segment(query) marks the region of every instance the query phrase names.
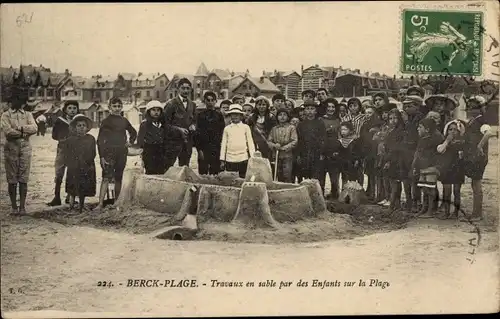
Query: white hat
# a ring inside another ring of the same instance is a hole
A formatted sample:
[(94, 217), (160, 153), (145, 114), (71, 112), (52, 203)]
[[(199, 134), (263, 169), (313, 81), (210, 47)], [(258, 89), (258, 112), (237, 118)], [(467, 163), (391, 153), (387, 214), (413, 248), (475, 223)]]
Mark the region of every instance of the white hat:
[(232, 113), (240, 114), (244, 115), (245, 114), (242, 109), (242, 106), (238, 104), (231, 104), (229, 109), (226, 114), (234, 114)]
[(161, 102), (157, 100), (152, 100), (146, 104), (146, 112), (153, 108), (159, 108), (163, 110), (163, 106)]
[(486, 99), (484, 97), (477, 95), (475, 96), (473, 96), (468, 99), (469, 102), (474, 101), (476, 101), (478, 104), (482, 105), (486, 104)]

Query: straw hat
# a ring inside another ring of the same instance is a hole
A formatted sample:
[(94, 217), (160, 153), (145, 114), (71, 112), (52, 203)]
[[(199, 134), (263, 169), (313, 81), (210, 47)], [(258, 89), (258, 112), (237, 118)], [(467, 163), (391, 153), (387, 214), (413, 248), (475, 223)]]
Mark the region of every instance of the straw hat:
[(74, 116), (70, 123), (70, 126), (74, 128), (76, 127), (76, 123), (79, 121), (85, 121), (87, 126), (87, 131), (85, 132), (89, 132), (91, 130), (93, 125), (93, 121), (89, 118), (86, 116), (82, 114), (78, 114)]
[(424, 101), (423, 98), (417, 95), (409, 95), (407, 96), (406, 96), (402, 103), (405, 104), (412, 103), (416, 103), (420, 106), (423, 105)]
[(423, 98), (425, 95), (425, 90), (421, 87), (417, 85), (412, 85), (414, 86), (411, 86), (407, 89), (406, 94), (409, 96), (419, 96)]
[[(466, 109), (476, 108), (480, 108), (486, 104), (486, 100), (484, 97), (477, 95), (476, 96), (472, 96), (467, 100)], [(476, 102), (477, 104), (477, 106), (473, 107), (471, 103), (472, 102)]]
[(227, 113), (228, 115), (233, 114), (239, 114), (243, 115), (246, 113), (242, 111), (242, 106), (238, 104), (231, 104), (229, 109)]
[(445, 102), (445, 106), (448, 111), (452, 111), (453, 110), (458, 106), (456, 101), (445, 95), (441, 94), (436, 94), (438, 95), (432, 95), (428, 97), (425, 101), (426, 106), (431, 110), (434, 105), (434, 103), (438, 100), (444, 100)]
[(153, 108), (159, 108), (163, 110), (163, 106), (161, 102), (157, 100), (152, 100), (146, 104), (146, 112), (147, 112)]

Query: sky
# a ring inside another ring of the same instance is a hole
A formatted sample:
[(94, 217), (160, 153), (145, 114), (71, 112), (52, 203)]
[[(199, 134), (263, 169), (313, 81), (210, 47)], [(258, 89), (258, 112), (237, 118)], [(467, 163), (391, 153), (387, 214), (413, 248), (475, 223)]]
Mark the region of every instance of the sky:
[(22, 64), (43, 65), (56, 72), (63, 72), (67, 67), (75, 75), (89, 76), (94, 74), (115, 75), (121, 72), (166, 73), (169, 77), (176, 73), (194, 74), (201, 61), (210, 69), (217, 68), (243, 72), (248, 68), (253, 76), (261, 75), (263, 70), (295, 70), (300, 73), (301, 65), (339, 66), (390, 75), (398, 74), (400, 49), (400, 2), (356, 2), (270, 3), (261, 3), (98, 4), (10, 4), (1, 6), (1, 65), (7, 67)]

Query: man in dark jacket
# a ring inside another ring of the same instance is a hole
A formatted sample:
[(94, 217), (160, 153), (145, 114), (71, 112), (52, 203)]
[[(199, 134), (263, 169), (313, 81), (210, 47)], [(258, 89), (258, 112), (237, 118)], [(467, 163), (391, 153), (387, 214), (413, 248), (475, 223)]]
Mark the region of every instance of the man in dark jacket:
[(175, 160), (179, 159), (179, 166), (189, 166), (190, 159), (192, 154), (193, 142), (193, 136), (196, 129), (195, 118), (196, 105), (189, 97), (192, 87), (191, 82), (186, 78), (181, 78), (178, 83), (179, 96), (167, 102), (164, 108), (165, 126), (165, 171), (175, 164)]
[(216, 93), (209, 91), (204, 94), (204, 101), (207, 109), (202, 111), (198, 114), (196, 122), (197, 126), (195, 138), (195, 143), (198, 153), (198, 170), (200, 174), (210, 174), (215, 175), (220, 172), (220, 153), (222, 137), (225, 125), (224, 116), (215, 109), (216, 100)]

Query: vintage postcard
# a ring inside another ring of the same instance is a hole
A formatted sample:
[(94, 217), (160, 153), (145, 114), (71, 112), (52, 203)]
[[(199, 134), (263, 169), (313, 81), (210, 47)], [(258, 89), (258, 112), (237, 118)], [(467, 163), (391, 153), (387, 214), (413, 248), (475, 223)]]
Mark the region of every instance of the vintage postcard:
[(497, 313), (500, 307), (498, 154), (499, 150), (499, 2), (487, 1), (421, 1), (218, 3), (167, 3), (5, 4), (1, 6), (0, 96), (1, 196), (1, 309), (3, 318), (69, 318), (396, 314)]

